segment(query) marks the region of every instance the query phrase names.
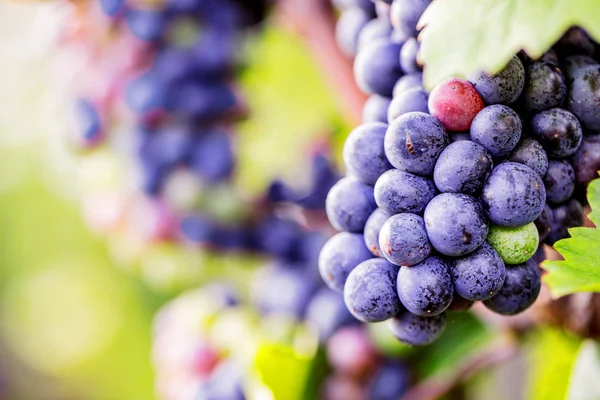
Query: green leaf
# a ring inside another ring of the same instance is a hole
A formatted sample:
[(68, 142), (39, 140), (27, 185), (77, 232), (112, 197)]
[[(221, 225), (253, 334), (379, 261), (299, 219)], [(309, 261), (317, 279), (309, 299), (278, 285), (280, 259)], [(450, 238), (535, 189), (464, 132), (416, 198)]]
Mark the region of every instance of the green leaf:
[(590, 340), (588, 340), (581, 345), (577, 358), (571, 374), (567, 399), (572, 400), (591, 400), (600, 398), (600, 385), (598, 385), (598, 378), (600, 375), (600, 343)]
[[(549, 286), (553, 296), (558, 297), (577, 292), (600, 292), (600, 230), (596, 228), (588, 228), (581, 227), (570, 229), (571, 238), (560, 240), (553, 247), (566, 259), (558, 261), (545, 261), (542, 265), (549, 273), (543, 278)], [(588, 198), (592, 211), (589, 215), (590, 220), (600, 227), (600, 179), (596, 179), (588, 186)]]
[(539, 57), (557, 41), (568, 28), (575, 25), (584, 28), (595, 40), (600, 41), (600, 3), (596, 0), (435, 0), (423, 15), (419, 25), (425, 26), (420, 36), (422, 43), (420, 56), (426, 67), (424, 73), (425, 84), (430, 88), (448, 77), (465, 77), (480, 70), (495, 73), (502, 69), (514, 54), (523, 49), (533, 58)]

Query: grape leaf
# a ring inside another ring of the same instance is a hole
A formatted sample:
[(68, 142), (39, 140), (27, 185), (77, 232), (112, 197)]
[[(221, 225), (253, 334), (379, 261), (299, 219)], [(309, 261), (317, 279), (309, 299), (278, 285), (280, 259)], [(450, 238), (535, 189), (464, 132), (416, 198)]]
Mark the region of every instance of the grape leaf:
[(421, 44), (420, 59), (425, 65), (424, 76), (425, 84), (429, 88), (449, 77), (466, 77), (481, 69), (492, 73), (499, 72), (514, 54), (523, 49), (533, 58), (539, 57), (558, 40), (568, 28), (575, 25), (584, 28), (595, 40), (600, 41), (600, 1), (594, 0), (435, 0), (424, 13), (418, 25), (425, 26), (420, 35)]
[(580, 349), (570, 377), (569, 388), (567, 399), (572, 400), (591, 400), (600, 398), (600, 385), (598, 385), (598, 377), (600, 374), (600, 343), (588, 339), (582, 345)]
[[(594, 228), (579, 227), (570, 229), (571, 238), (560, 240), (553, 247), (566, 259), (559, 261), (546, 261), (541, 265), (549, 272), (543, 278), (549, 286), (553, 296), (558, 297), (577, 292), (600, 292), (600, 229)], [(588, 216), (596, 226), (600, 226), (600, 179), (595, 179), (588, 187), (588, 198), (592, 211)]]

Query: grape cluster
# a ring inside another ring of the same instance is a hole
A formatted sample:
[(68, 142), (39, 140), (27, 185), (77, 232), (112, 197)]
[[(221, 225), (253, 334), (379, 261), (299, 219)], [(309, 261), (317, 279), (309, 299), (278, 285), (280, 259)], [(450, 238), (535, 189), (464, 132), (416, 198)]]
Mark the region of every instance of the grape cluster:
[[(466, 80), (453, 78), (439, 84), (429, 93), (423, 88), (418, 53), (416, 22), (430, 1), (421, 0), (395, 0), (391, 2), (375, 1), (379, 9), (388, 10), (367, 24), (391, 24), (386, 34), (358, 43), (354, 65), (355, 79), (363, 91), (371, 96), (364, 107), (363, 124), (349, 133), (342, 152), (347, 174), (330, 190), (325, 207), (331, 224), (340, 231), (325, 244), (319, 259), (320, 274), (330, 288), (343, 292), (347, 307), (357, 319), (368, 323), (389, 320), (389, 328), (397, 339), (412, 346), (429, 344), (441, 335), (446, 323), (445, 310), (466, 310), (477, 300), (496, 313), (512, 316), (533, 305), (541, 290), (541, 274), (534, 256), (541, 253), (540, 242), (549, 244), (568, 236), (568, 227), (583, 225), (582, 194), (600, 166), (600, 71), (598, 47), (581, 29), (573, 28), (538, 61), (519, 53), (498, 74), (478, 73)], [(356, 37), (368, 34), (366, 24)], [(361, 6), (353, 3), (346, 12)]]

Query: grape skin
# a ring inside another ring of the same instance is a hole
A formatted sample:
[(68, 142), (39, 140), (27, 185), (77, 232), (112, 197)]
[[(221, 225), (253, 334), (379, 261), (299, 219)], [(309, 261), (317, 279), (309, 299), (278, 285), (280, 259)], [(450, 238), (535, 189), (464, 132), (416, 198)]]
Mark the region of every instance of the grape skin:
[(395, 214), (404, 212), (418, 214), (422, 214), (430, 200), (435, 196), (436, 191), (434, 183), (430, 180), (401, 170), (393, 169), (384, 173), (379, 179), (375, 185), (374, 191), (376, 204), (391, 214)]
[(547, 152), (549, 157), (562, 158), (570, 156), (576, 153), (581, 143), (583, 135), (581, 126), (577, 118), (571, 113), (563, 109), (556, 108), (543, 111), (534, 116), (531, 123), (532, 133), (533, 137), (538, 140)]
[(488, 243), (484, 242), (477, 250), (465, 256), (453, 259), (450, 264), (450, 271), (456, 292), (462, 298), (469, 301), (480, 301), (488, 299), (494, 296), (500, 289), (504, 282), (506, 274), (506, 270), (504, 262), (498, 254)]
[(591, 136), (584, 137), (581, 145), (578, 151), (573, 158), (573, 166), (576, 174), (577, 182), (583, 185), (586, 185), (594, 179), (598, 178), (598, 172), (600, 169), (600, 135), (589, 135)]
[(417, 24), (422, 14), (432, 1), (430, 0), (404, 0), (402, 1), (394, 1), (391, 3), (390, 16), (393, 28), (407, 37), (415, 37), (418, 35)]
[(590, 130), (596, 131), (600, 130), (600, 64), (586, 67), (576, 75), (569, 87), (569, 95), (567, 101), (567, 107), (572, 113), (576, 115), (579, 120), (584, 127)]
[(540, 242), (544, 241), (549, 235), (554, 222), (553, 212), (549, 205), (546, 204), (540, 215), (534, 222), (538, 231), (539, 237)]
[(520, 227), (503, 227), (495, 225), (491, 225), (487, 240), (488, 242), (500, 256), (506, 265), (510, 265), (519, 264), (525, 262), (533, 256), (539, 244), (539, 235), (535, 225), (533, 222)]
[(484, 107), (483, 100), (472, 84), (464, 80), (453, 78), (439, 84), (434, 88), (430, 95), (428, 105), (430, 113), (449, 131), (454, 132), (459, 132), (469, 130), (472, 122), (475, 117)]
[(410, 372), (405, 365), (397, 361), (386, 361), (381, 367), (370, 384), (369, 393), (369, 400), (395, 400), (401, 398), (410, 387)]
[(431, 256), (420, 263), (412, 266), (402, 266), (398, 274), (397, 285), (398, 295), (403, 306), (410, 312), (416, 315), (423, 316), (431, 316), (440, 314), (447, 309), (451, 302), (454, 291), (452, 280), (447, 263), (442, 258), (435, 256)]
[(347, 307), (354, 317), (364, 322), (378, 322), (386, 320), (396, 315), (402, 311), (402, 307), (396, 291), (396, 283), (398, 271), (398, 267), (385, 260), (378, 258), (365, 261), (357, 266), (349, 275), (344, 290), (344, 299)]
[(411, 266), (420, 263), (428, 257), (432, 250), (431, 246), (428, 239), (423, 219), (418, 215), (406, 213), (401, 213), (390, 217), (383, 225), (379, 234), (379, 247), (384, 257), (390, 262), (399, 266)]
[(406, 344), (416, 346), (422, 346), (430, 344), (439, 338), (443, 332), (446, 326), (446, 317), (444, 313), (435, 316), (427, 317), (423, 317), (415, 315), (409, 312), (405, 312), (389, 321), (389, 327), (393, 335), (400, 341)]
[(354, 61), (354, 71), (355, 79), (359, 87), (364, 93), (371, 94), (375, 93), (387, 97), (392, 96), (394, 86), (397, 80), (403, 75), (398, 61), (401, 45), (388, 40), (380, 39), (360, 49)]
[(493, 297), (483, 302), (486, 307), (495, 312), (504, 315), (514, 315), (519, 313), (530, 307), (536, 301), (541, 289), (541, 279), (540, 270), (535, 262), (532, 259), (522, 264), (512, 266), (506, 269), (506, 279), (500, 291)]
[(389, 126), (384, 139), (385, 152), (388, 159), (395, 168), (423, 176), (428, 176), (432, 174), (438, 156), (447, 145), (449, 141), (448, 135), (442, 125), (434, 117), (422, 112), (409, 112), (395, 119)]
[(348, 276), (353, 269), (362, 262), (372, 258), (372, 254), (366, 246), (362, 235), (353, 233), (344, 232), (340, 232), (329, 239), (323, 247), (319, 256), (318, 265), (320, 274), (323, 280), (331, 289), (342, 292)]
[(388, 109), (393, 99), (375, 94), (372, 94), (367, 100), (363, 108), (362, 118), (364, 123), (379, 122), (383, 123), (387, 123), (388, 119)]
[(410, 112), (419, 112), (428, 113), (428, 94), (424, 89), (416, 87), (416, 88), (409, 89), (400, 93), (394, 97), (388, 109), (388, 116), (387, 121), (391, 124), (394, 120), (400, 116)]
[(385, 39), (389, 38), (392, 31), (392, 27), (389, 22), (382, 18), (376, 18), (369, 21), (363, 28), (360, 32), (358, 38), (358, 44), (357, 49), (359, 50), (371, 43), (377, 40), (381, 39)]
[(372, 254), (377, 257), (383, 257), (379, 244), (379, 237), (381, 229), (384, 223), (393, 215), (381, 208), (377, 208), (371, 215), (368, 219), (365, 225), (364, 232), (364, 240), (367, 247)]
[(522, 128), (522, 124), (520, 118), (511, 108), (501, 105), (491, 105), (483, 109), (477, 114), (472, 123), (470, 130), (471, 139), (485, 148), (494, 157), (502, 157), (509, 153), (517, 144), (521, 138)]
[(396, 97), (401, 93), (412, 88), (419, 88), (424, 89), (422, 79), (422, 72), (417, 72), (415, 73), (411, 73), (403, 76), (398, 80), (394, 86), (393, 91), (393, 96)]
[(383, 123), (371, 123), (361, 125), (353, 130), (348, 136), (344, 144), (343, 153), (343, 158), (348, 174), (365, 183), (370, 185), (374, 185), (379, 177), (385, 172), (392, 168), (386, 157), (384, 150), (384, 138), (388, 126)]
[(524, 137), (506, 159), (507, 160), (525, 165), (529, 167), (537, 173), (540, 177), (544, 177), (548, 168), (548, 157), (546, 152), (543, 148), (541, 144), (537, 141), (528, 137)]
[(404, 44), (401, 50), (400, 55), (400, 64), (402, 69), (405, 74), (408, 74), (418, 72), (422, 70), (421, 66), (417, 60), (417, 55), (420, 49), (420, 45), (416, 38), (410, 37)]
[(575, 173), (571, 164), (565, 161), (551, 160), (546, 174), (543, 181), (546, 189), (547, 201), (554, 204), (559, 204), (568, 200), (572, 195), (575, 189)]
[(371, 19), (371, 16), (363, 9), (355, 7), (344, 10), (341, 14), (336, 24), (335, 31), (336, 40), (339, 46), (346, 55), (353, 56), (356, 52), (358, 47), (359, 37), (361, 31)]
[(435, 165), (434, 174), (434, 181), (438, 189), (442, 192), (461, 193), (473, 195), (480, 191), (491, 172), (493, 167), (493, 163), (491, 155), (487, 152), (485, 148), (474, 142), (468, 141), (458, 141), (451, 144), (443, 150)]
[(546, 201), (546, 192), (541, 178), (530, 168), (522, 164), (511, 162), (505, 162), (497, 166), (484, 186), (481, 197), (481, 203), (489, 219), (497, 225), (512, 227), (516, 227), (524, 225), (535, 220), (541, 212)]
[(546, 62), (540, 61), (533, 63), (527, 67), (527, 75), (526, 84), (521, 97), (525, 107), (530, 112), (537, 112), (560, 106), (567, 93), (567, 89), (564, 77), (561, 70), (555, 65)]
[(351, 177), (345, 177), (336, 183), (330, 190), (326, 200), (326, 209), (327, 215), (332, 225), (338, 230), (352, 232), (362, 232), (365, 224), (369, 216), (377, 206), (373, 194), (373, 188)]
[(558, 240), (569, 237), (568, 229), (572, 227), (582, 226), (584, 221), (584, 213), (581, 205), (576, 199), (572, 199), (567, 203), (552, 209), (553, 215), (553, 221), (551, 230), (545, 241), (546, 244), (553, 245)]
[(525, 82), (525, 70), (521, 62), (518, 57), (513, 56), (509, 62), (503, 70), (496, 74), (492, 75), (482, 72), (477, 74), (469, 80), (481, 96), (486, 105), (499, 104), (507, 105), (516, 101), (523, 90)]
[(443, 193), (431, 200), (425, 209), (424, 218), (429, 239), (434, 248), (441, 253), (448, 256), (459, 256), (467, 254), (475, 250), (483, 243), (488, 232), (488, 226), (479, 203), (471, 197), (463, 194)]

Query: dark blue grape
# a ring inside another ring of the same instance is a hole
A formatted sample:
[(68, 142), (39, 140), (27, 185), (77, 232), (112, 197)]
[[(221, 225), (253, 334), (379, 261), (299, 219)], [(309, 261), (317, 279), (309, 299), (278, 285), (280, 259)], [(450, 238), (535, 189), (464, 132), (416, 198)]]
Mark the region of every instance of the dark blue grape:
[(100, 5), (103, 12), (108, 16), (114, 16), (120, 11), (121, 11), (125, 2), (124, 0), (100, 0)]
[(553, 211), (547, 203), (543, 209), (540, 215), (534, 222), (538, 231), (540, 237), (539, 238), (540, 242), (544, 241), (547, 237), (551, 231), (553, 224)]
[(184, 239), (194, 244), (201, 245), (206, 245), (212, 243), (217, 233), (215, 225), (213, 221), (207, 217), (202, 215), (191, 215), (183, 218), (180, 222), (179, 230)]
[(392, 263), (401, 266), (411, 266), (419, 263), (426, 259), (430, 254), (432, 249), (428, 239), (423, 218), (417, 215), (406, 213), (401, 213), (390, 217), (384, 224), (381, 229), (379, 236), (379, 246), (384, 257)]
[(435, 256), (431, 256), (420, 263), (409, 267), (405, 266), (401, 267), (398, 276), (397, 284), (398, 294), (401, 302), (408, 311), (416, 315), (423, 316), (431, 316), (440, 314), (447, 309), (451, 302), (454, 291), (452, 280), (447, 263), (442, 258)]
[(573, 168), (567, 161), (550, 160), (548, 170), (543, 180), (545, 185), (547, 202), (558, 204), (565, 202), (572, 196), (575, 188), (575, 174)]
[(553, 215), (551, 229), (550, 233), (545, 240), (545, 243), (552, 245), (557, 241), (566, 238), (570, 236), (568, 230), (569, 228), (582, 226), (584, 221), (584, 213), (581, 205), (576, 199), (572, 199), (567, 203), (552, 209), (552, 213)]
[(536, 219), (543, 209), (546, 199), (546, 194), (543, 182), (539, 175), (530, 168), (522, 164), (511, 162), (505, 162), (495, 168), (484, 186), (481, 197), (481, 202), (484, 210), (491, 221), (498, 225), (510, 227), (516, 227), (528, 224)]
[(567, 90), (565, 79), (560, 69), (555, 65), (541, 61), (533, 63), (527, 67), (527, 77), (525, 86), (521, 97), (525, 109), (530, 112), (536, 112), (560, 106), (566, 94)]
[(425, 210), (424, 218), (428, 235), (431, 243), (436, 250), (445, 255), (452, 256), (459, 256), (467, 254), (475, 250), (484, 242), (488, 232), (488, 227), (483, 212), (479, 203), (471, 197), (463, 194), (443, 193), (432, 199)]
[(339, 291), (343, 291), (346, 280), (351, 271), (358, 265), (364, 261), (373, 257), (367, 248), (362, 235), (345, 232), (341, 232), (329, 239), (322, 249), (319, 258), (319, 272), (324, 282), (332, 289)]
[(566, 58), (563, 62), (565, 76), (567, 77), (567, 83), (570, 85), (577, 76), (581, 73), (585, 71), (588, 66), (597, 66), (598, 64), (594, 59), (588, 56), (582, 55), (574, 55)]
[(371, 16), (366, 12), (360, 8), (355, 7), (344, 10), (341, 14), (336, 24), (336, 40), (339, 46), (345, 54), (351, 56), (355, 55), (358, 48), (359, 35), (361, 31), (371, 19)]
[(395, 84), (393, 90), (393, 96), (396, 97), (401, 93), (408, 90), (412, 88), (417, 88), (424, 89), (422, 78), (422, 72), (416, 72), (402, 76)]
[(342, 231), (357, 232), (362, 232), (367, 219), (377, 206), (373, 194), (373, 188), (353, 178), (347, 177), (337, 182), (331, 189), (326, 200), (326, 210), (330, 223), (337, 229)]
[(422, 70), (422, 67), (417, 60), (417, 55), (420, 49), (420, 45), (416, 38), (413, 37), (407, 40), (404, 44), (401, 50), (400, 55), (400, 64), (402, 69), (405, 74), (408, 74), (418, 72)]
[(443, 332), (446, 326), (446, 317), (444, 313), (435, 316), (425, 317), (415, 315), (409, 312), (405, 312), (399, 316), (390, 320), (389, 325), (392, 334), (400, 341), (406, 344), (416, 346), (421, 346), (430, 344), (437, 340)]
[(392, 100), (391, 98), (385, 97), (376, 94), (372, 94), (367, 100), (363, 108), (362, 119), (363, 117), (363, 123), (378, 122), (387, 123), (388, 109)]
[(200, 120), (213, 119), (225, 116), (227, 112), (232, 111), (237, 104), (237, 99), (235, 94), (229, 86), (223, 82), (212, 82), (208, 84), (200, 82), (186, 82), (179, 85), (175, 85), (171, 87), (168, 94), (167, 109), (171, 112), (180, 115), (185, 118), (202, 119)]
[(531, 125), (532, 131), (532, 136), (539, 141), (546, 151), (549, 157), (562, 158), (570, 156), (576, 153), (581, 143), (583, 135), (581, 125), (575, 116), (568, 111), (558, 108), (543, 111), (537, 114), (533, 117)]
[(524, 87), (525, 81), (525, 71), (523, 65), (517, 56), (513, 56), (504, 69), (498, 73), (493, 75), (483, 72), (477, 74), (469, 80), (475, 87), (481, 96), (486, 105), (499, 104), (503, 104), (507, 105), (516, 101), (519, 97)]
[(79, 137), (86, 144), (92, 144), (100, 139), (101, 133), (101, 121), (98, 112), (91, 102), (85, 99), (81, 98), (75, 102), (75, 120), (76, 120)]
[(450, 271), (456, 292), (465, 299), (472, 301), (480, 301), (488, 299), (495, 295), (500, 289), (504, 283), (506, 272), (506, 268), (504, 262), (495, 250), (485, 241), (477, 250), (465, 256), (457, 258), (451, 261), (450, 266)]
[(155, 165), (170, 168), (184, 161), (188, 158), (193, 142), (190, 132), (185, 128), (174, 126), (168, 126), (150, 135), (142, 136), (138, 154), (143, 166), (150, 166)]
[(578, 183), (586, 185), (594, 179), (598, 178), (598, 172), (600, 169), (600, 135), (593, 135), (584, 137), (581, 145), (578, 151), (573, 158), (573, 165), (576, 175)]
[(583, 54), (592, 55), (595, 51), (595, 46), (594, 42), (584, 30), (578, 27), (573, 27), (568, 30), (558, 42), (556, 47), (562, 55), (569, 54)]
[(422, 176), (430, 176), (433, 172), (436, 161), (441, 152), (449, 144), (449, 138), (442, 124), (435, 118), (425, 113), (419, 112), (410, 112), (399, 117), (390, 125), (385, 137), (385, 152), (391, 164), (396, 168)]
[(569, 87), (569, 93), (566, 106), (579, 120), (582, 126), (590, 130), (595, 131), (600, 130), (600, 64), (586, 67), (575, 76)]
[(428, 113), (428, 94), (423, 88), (413, 88), (402, 92), (395, 96), (389, 106), (387, 119), (390, 124), (397, 118), (400, 116), (410, 112), (419, 112)]
[(280, 258), (286, 258), (291, 255), (296, 248), (298, 244), (301, 234), (298, 224), (291, 220), (271, 215), (263, 220), (253, 231), (256, 244), (258, 250), (273, 256)]
[(506, 160), (526, 165), (537, 173), (541, 177), (545, 176), (548, 168), (548, 156), (540, 143), (533, 139), (529, 138), (523, 138), (509, 155)]
[(161, 110), (165, 105), (165, 88), (155, 74), (148, 73), (133, 80), (126, 89), (125, 98), (127, 105), (135, 112), (139, 114), (146, 114), (157, 110)]
[(539, 59), (538, 61), (548, 63), (553, 66), (559, 66), (559, 59), (558, 55), (555, 50), (551, 49), (550, 49), (544, 53)]
[(494, 157), (502, 157), (509, 153), (518, 144), (522, 131), (522, 124), (518, 115), (509, 107), (502, 105), (492, 105), (484, 108), (477, 114), (471, 125), (470, 131), (471, 139), (485, 148)]
[(344, 145), (343, 152), (343, 158), (348, 174), (365, 183), (373, 186), (381, 175), (392, 167), (386, 157), (384, 149), (384, 138), (388, 126), (383, 123), (368, 123), (355, 128), (348, 136)]
[(360, 32), (358, 38), (358, 48), (359, 50), (365, 46), (367, 46), (372, 43), (379, 39), (388, 39), (392, 32), (392, 27), (388, 20), (380, 18), (376, 18), (369, 21)]
[(343, 295), (330, 290), (329, 288), (322, 288), (315, 293), (308, 306), (306, 313), (306, 319), (315, 325), (318, 331), (320, 341), (324, 342), (336, 332), (340, 327), (356, 323), (356, 321), (345, 306)]
[(392, 169), (383, 174), (379, 179), (375, 185), (374, 193), (377, 205), (392, 214), (406, 212), (410, 213), (421, 214), (429, 202), (435, 195), (436, 191), (434, 183), (430, 180), (401, 170)]
[(125, 18), (130, 30), (137, 37), (146, 41), (154, 41), (158, 39), (163, 32), (165, 24), (165, 16), (161, 11), (149, 9), (129, 9), (126, 14)]
[(443, 150), (438, 159), (434, 171), (434, 181), (437, 187), (440, 192), (462, 193), (473, 195), (480, 191), (491, 172), (493, 167), (493, 163), (492, 158), (485, 148), (474, 142), (468, 141), (458, 141), (451, 144)]
[(448, 310), (462, 312), (462, 311), (466, 311), (468, 310), (473, 306), (474, 302), (463, 298), (455, 291), (452, 302), (448, 308)]
[(386, 221), (393, 215), (381, 208), (377, 208), (371, 215), (367, 221), (365, 225), (364, 232), (364, 238), (366, 246), (370, 250), (372, 254), (378, 257), (383, 257), (379, 244), (379, 237), (381, 228)]
[(514, 315), (519, 313), (530, 307), (536, 301), (541, 289), (541, 279), (540, 270), (535, 262), (531, 259), (522, 264), (513, 265), (506, 269), (506, 278), (499, 292), (493, 297), (483, 302), (486, 307), (495, 312), (504, 315)]
[(397, 31), (400, 32), (407, 37), (415, 37), (418, 35), (417, 24), (421, 16), (431, 2), (431, 0), (404, 0), (402, 1), (394, 1), (391, 6), (390, 13), (390, 17), (392, 24)]
[(396, 289), (396, 283), (398, 271), (398, 267), (383, 259), (377, 258), (365, 261), (356, 267), (349, 275), (344, 288), (344, 297), (346, 305), (351, 313), (358, 319), (364, 322), (377, 322), (386, 320), (398, 314), (403, 308), (398, 297)]
[(199, 175), (205, 182), (211, 183), (215, 183), (229, 178), (233, 170), (235, 161), (230, 137), (224, 132), (217, 131), (204, 134), (195, 140), (190, 160), (190, 169)]
[(374, 376), (369, 388), (369, 400), (396, 400), (401, 398), (406, 393), (410, 386), (410, 372), (406, 365), (394, 360), (385, 362)]
[(545, 251), (543, 243), (540, 243), (536, 252), (533, 256), (532, 259), (538, 265), (547, 259), (546, 258)]
[(402, 45), (384, 39), (380, 39), (361, 48), (356, 57), (354, 63), (354, 71), (355, 79), (358, 85), (363, 92), (370, 94), (374, 93), (389, 97), (392, 96), (394, 86), (397, 80), (403, 75), (399, 63), (399, 53)]

